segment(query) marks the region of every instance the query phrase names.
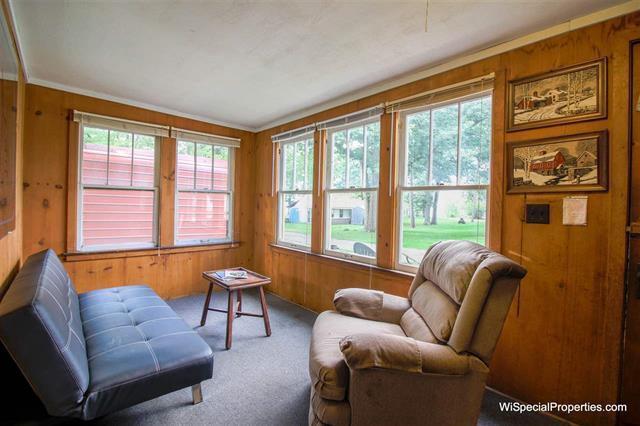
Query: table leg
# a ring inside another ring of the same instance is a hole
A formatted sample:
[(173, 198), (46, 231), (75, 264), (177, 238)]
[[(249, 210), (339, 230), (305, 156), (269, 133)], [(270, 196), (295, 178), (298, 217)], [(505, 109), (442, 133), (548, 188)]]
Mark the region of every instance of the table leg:
[(227, 319), (226, 342), (226, 349), (230, 349), (232, 344), (232, 328), (234, 317), (233, 291), (229, 289), (228, 294), (228, 304)]
[[(237, 307), (236, 311), (238, 312), (241, 312), (242, 310), (242, 291), (241, 289), (237, 291)], [(239, 313), (235, 316), (240, 316), (240, 314)]]
[(271, 330), (269, 318), (268, 313), (268, 309), (265, 296), (263, 287), (261, 286), (260, 285), (259, 290), (260, 300), (261, 304), (266, 334), (268, 336), (272, 335), (271, 334)]
[(212, 296), (213, 284), (209, 282), (209, 287), (204, 306), (200, 325), (203, 326), (206, 324), (207, 315), (208, 315), (210, 301)]

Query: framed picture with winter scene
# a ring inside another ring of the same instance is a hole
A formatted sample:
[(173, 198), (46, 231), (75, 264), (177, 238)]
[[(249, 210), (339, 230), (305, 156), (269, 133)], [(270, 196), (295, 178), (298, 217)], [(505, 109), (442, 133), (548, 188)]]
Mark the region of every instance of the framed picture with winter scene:
[(591, 191), (606, 191), (608, 187), (608, 134), (606, 130), (602, 131), (569, 136), (509, 143), (507, 156), (508, 166), (507, 193)]
[(557, 70), (543, 74), (516, 80), (508, 82), (507, 117), (508, 131), (512, 131), (602, 118), (606, 117), (607, 98), (606, 93), (606, 58)]

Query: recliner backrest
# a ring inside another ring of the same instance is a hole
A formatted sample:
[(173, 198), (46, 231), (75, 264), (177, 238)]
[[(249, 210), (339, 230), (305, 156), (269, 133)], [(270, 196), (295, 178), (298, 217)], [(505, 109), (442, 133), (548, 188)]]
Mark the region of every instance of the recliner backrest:
[(10, 286), (0, 304), (0, 338), (22, 372), (51, 415), (60, 416), (69, 415), (80, 408), (89, 383), (89, 371), (77, 294), (66, 271), (53, 250), (45, 250), (30, 257)]
[[(447, 344), (458, 352), (469, 352), (475, 354), (488, 364), (495, 347), (513, 296), (521, 278), (525, 276), (526, 270), (511, 260), (478, 244), (466, 241), (442, 241), (429, 248), (420, 265), (409, 290), (409, 296), (414, 314), (406, 313), (405, 317), (418, 314), (428, 329), (431, 338), (421, 340), (434, 341)], [(408, 335), (415, 334), (414, 330), (407, 331), (408, 327), (402, 324)]]

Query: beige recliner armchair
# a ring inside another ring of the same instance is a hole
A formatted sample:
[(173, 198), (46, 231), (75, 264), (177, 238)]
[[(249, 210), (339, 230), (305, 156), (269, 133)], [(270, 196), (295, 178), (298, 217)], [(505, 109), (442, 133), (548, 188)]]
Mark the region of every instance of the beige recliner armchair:
[(318, 316), (313, 328), (310, 347), (311, 404), (309, 414), (309, 425), (386, 425), (403, 424), (471, 425), (477, 423), (490, 361), (514, 294), (526, 270), (511, 260), (480, 245), (464, 241), (443, 241), (429, 248), (410, 287), (407, 299), (373, 290), (351, 288), (337, 291), (334, 300), (336, 311), (325, 311)]

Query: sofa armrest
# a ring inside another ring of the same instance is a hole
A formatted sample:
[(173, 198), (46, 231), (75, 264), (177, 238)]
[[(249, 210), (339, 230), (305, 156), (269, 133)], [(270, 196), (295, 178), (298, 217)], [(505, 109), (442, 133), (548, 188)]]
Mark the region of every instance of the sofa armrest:
[(420, 373), (431, 373), (449, 375), (459, 375), (466, 374), (470, 369), (470, 360), (468, 355), (457, 354), (453, 349), (446, 345), (423, 342), (407, 337), (384, 334), (361, 333), (344, 337), (340, 342), (340, 347), (346, 362), (350, 369), (355, 370), (374, 368), (379, 368)]
[(335, 294), (333, 302), (337, 311), (345, 315), (357, 317), (372, 320), (399, 324), (402, 316), (410, 307), (409, 299), (388, 294), (381, 291), (357, 288), (339, 289)]

